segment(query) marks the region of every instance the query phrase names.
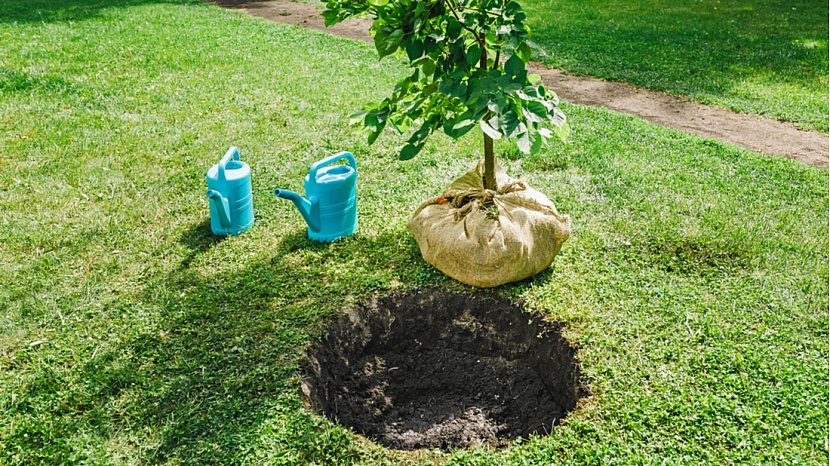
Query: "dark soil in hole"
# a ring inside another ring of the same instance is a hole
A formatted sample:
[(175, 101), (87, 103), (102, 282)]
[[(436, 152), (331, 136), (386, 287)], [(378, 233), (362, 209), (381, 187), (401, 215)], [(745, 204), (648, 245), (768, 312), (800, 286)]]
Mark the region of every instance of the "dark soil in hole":
[(424, 448), (454, 449), (477, 443), (502, 446), (519, 437), (547, 433), (567, 415), (589, 391), (583, 386), (574, 348), (561, 335), (558, 325), (543, 321), (540, 315), (524, 312), (521, 303), (431, 289), (377, 297), (367, 305), (355, 307), (328, 329), (328, 334), (302, 362), (304, 400), (311, 408), (389, 448), (408, 450)]

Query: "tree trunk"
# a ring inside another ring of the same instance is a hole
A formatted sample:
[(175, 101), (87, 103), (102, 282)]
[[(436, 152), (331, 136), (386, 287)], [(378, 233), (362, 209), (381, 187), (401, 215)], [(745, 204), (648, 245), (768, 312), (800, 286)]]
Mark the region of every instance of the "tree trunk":
[(495, 157), (493, 149), (493, 139), (486, 134), (484, 134), (484, 158), (485, 162), (484, 179), (484, 183), (485, 189), (496, 191), (497, 189), (495, 177)]
[[(493, 139), (484, 133), (484, 157), (485, 161), (484, 182), (485, 189), (496, 191), (495, 170), (495, 157), (493, 149)], [(478, 37), (480, 47), (482, 51), (479, 66), (483, 70), (487, 69), (486, 37), (483, 33)], [(489, 110), (485, 119), (489, 119), (491, 113)], [(498, 66), (497, 59), (494, 63), (494, 67)]]

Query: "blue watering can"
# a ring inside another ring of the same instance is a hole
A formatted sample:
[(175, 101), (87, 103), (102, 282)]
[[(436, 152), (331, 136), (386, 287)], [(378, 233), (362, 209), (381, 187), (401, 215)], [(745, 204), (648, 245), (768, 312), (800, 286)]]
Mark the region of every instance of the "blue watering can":
[[(308, 235), (310, 239), (321, 242), (327, 242), (352, 234), (357, 227), (356, 192), (356, 163), (353, 155), (348, 152), (342, 152), (313, 163), (304, 181), (307, 200), (294, 192), (278, 189), (274, 191), (275, 196), (293, 201), (308, 225)], [(344, 158), (348, 161), (349, 165), (330, 165)]]
[(225, 154), (217, 165), (212, 166), (208, 171), (206, 177), (208, 189), (207, 194), (210, 206), (211, 228), (212, 232), (217, 235), (236, 235), (250, 228), (254, 222), (252, 195), (251, 170), (247, 164), (241, 161), (237, 147), (231, 147)]

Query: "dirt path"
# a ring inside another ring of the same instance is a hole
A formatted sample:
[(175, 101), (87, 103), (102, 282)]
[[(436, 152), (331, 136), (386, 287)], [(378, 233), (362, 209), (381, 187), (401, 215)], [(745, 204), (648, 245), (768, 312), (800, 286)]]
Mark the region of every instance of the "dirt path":
[[(540, 64), (530, 64), (528, 70), (541, 76), (546, 87), (554, 91), (565, 101), (596, 107), (606, 107), (613, 110), (637, 115), (653, 123), (741, 146), (756, 152), (794, 159), (814, 167), (828, 169), (830, 149), (830, 140), (827, 135), (817, 131), (801, 131), (792, 124), (745, 114), (688, 101), (659, 92), (636, 88), (626, 84), (606, 81), (589, 77), (567, 75), (557, 70), (551, 70)], [(205, 0), (210, 3), (274, 21), (296, 25), (329, 33), (336, 36), (367, 41), (373, 40), (368, 32), (371, 20), (353, 19), (326, 29), (320, 10), (310, 4), (281, 0), (260, 1), (232, 0)]]

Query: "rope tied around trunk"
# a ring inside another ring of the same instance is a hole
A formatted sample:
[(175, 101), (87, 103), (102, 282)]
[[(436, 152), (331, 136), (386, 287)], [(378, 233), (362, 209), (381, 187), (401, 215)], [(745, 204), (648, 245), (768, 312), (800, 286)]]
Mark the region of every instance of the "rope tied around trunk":
[(450, 202), (453, 208), (459, 209), (455, 212), (455, 221), (458, 221), (466, 217), (471, 211), (484, 210), (487, 217), (493, 220), (498, 220), (498, 210), (493, 203), (495, 196), (508, 194), (514, 192), (526, 190), (528, 186), (521, 180), (514, 180), (496, 191), (480, 188), (473, 188), (461, 190), (447, 190), (442, 196), (438, 198), (438, 203)]

